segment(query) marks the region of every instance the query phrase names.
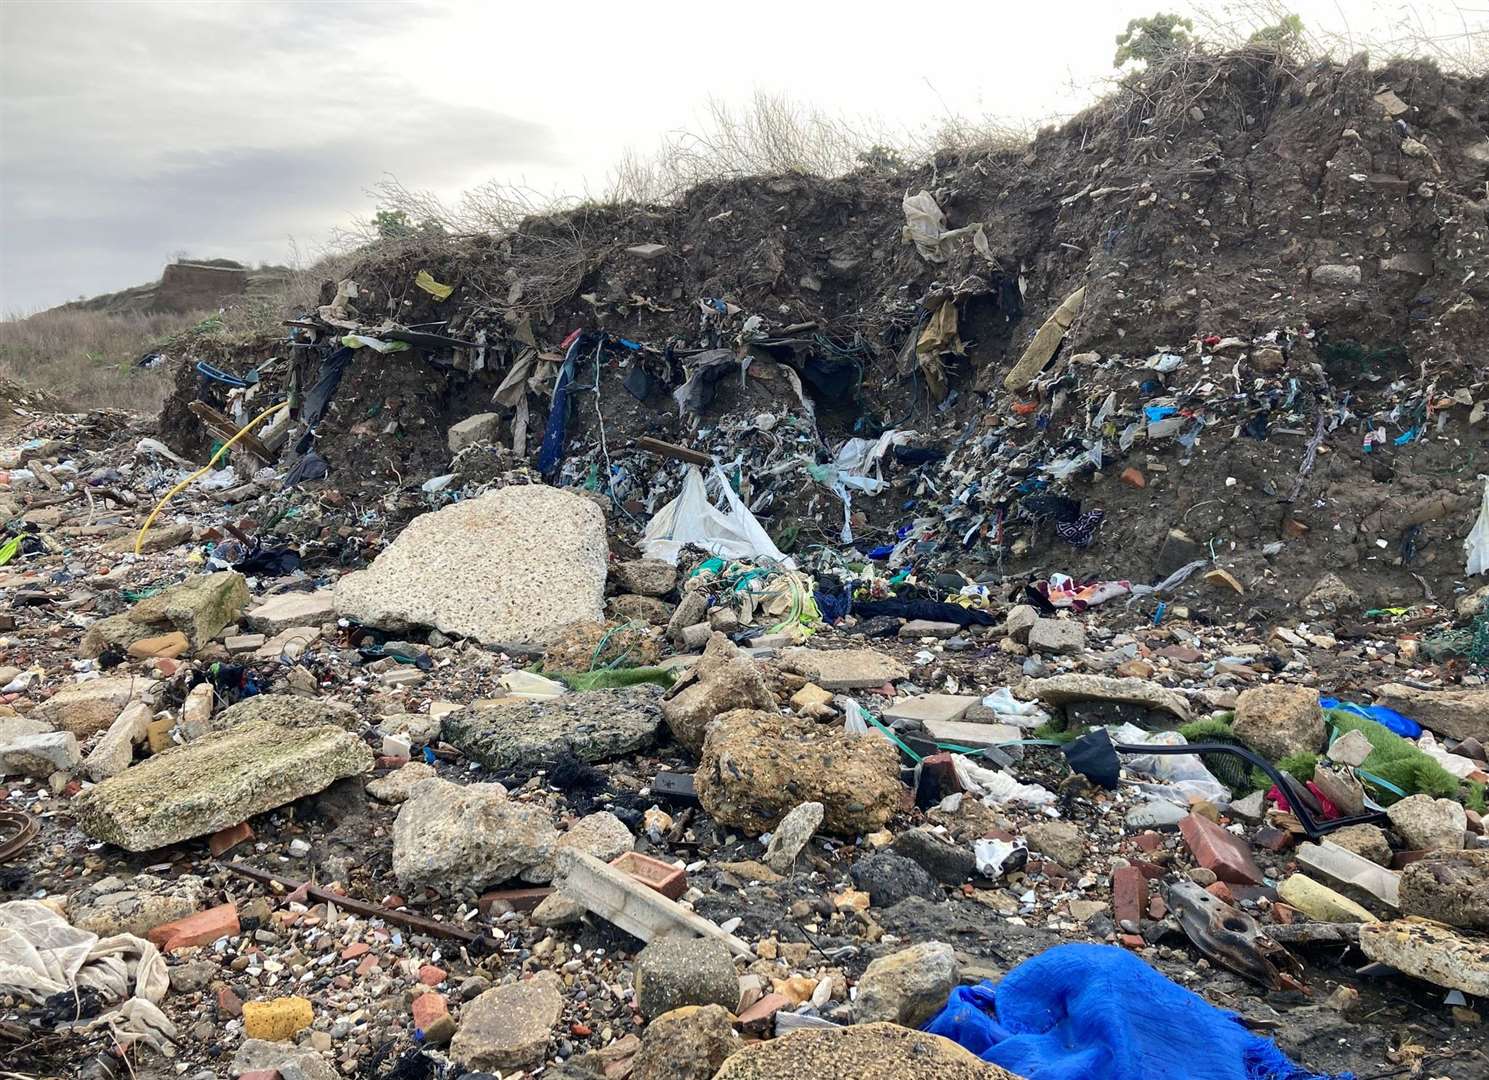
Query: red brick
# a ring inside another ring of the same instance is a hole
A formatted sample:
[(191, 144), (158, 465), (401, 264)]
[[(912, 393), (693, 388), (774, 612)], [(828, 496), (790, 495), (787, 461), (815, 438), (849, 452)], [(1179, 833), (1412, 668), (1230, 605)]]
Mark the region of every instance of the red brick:
[(1139, 925), (1146, 905), (1148, 892), (1147, 880), (1136, 866), (1119, 867), (1113, 874), (1112, 891), (1113, 915), (1119, 926), (1125, 923), (1134, 928)]
[(448, 1014), (447, 1000), (443, 995), (433, 992), (419, 994), (414, 997), (411, 1006), (413, 1021), (416, 1028), (422, 1031), (428, 1030), (435, 1020)]
[(1134, 934), (1120, 934), (1117, 939), (1124, 947), (1135, 950), (1139, 950), (1146, 946), (1146, 940), (1140, 935)]
[(254, 834), (247, 822), (243, 822), (212, 834), (208, 842), (209, 850), (214, 857), (220, 856), (235, 847), (253, 838)]
[(342, 950), (339, 957), (344, 960), (356, 959), (370, 952), (370, 946), (363, 942), (357, 942)]
[(743, 1026), (762, 1022), (771, 1018), (781, 1009), (791, 1005), (791, 999), (779, 993), (771, 993), (765, 995), (738, 1015), (737, 1019), (739, 1024)]
[(216, 1003), (218, 1013), (223, 1016), (232, 1017), (239, 1017), (242, 1013), (242, 1001), (230, 987), (222, 986), (217, 989)]
[(236, 935), (241, 931), (235, 904), (229, 903), (199, 912), (180, 920), (158, 926), (148, 931), (147, 938), (163, 952), (168, 953), (180, 948), (208, 944), (226, 936)]
[(1158, 832), (1146, 831), (1135, 836), (1135, 841), (1142, 850), (1148, 853), (1152, 853), (1158, 850), (1163, 844), (1163, 838)]
[(1155, 920), (1161, 920), (1167, 915), (1168, 911), (1166, 904), (1162, 897), (1158, 896), (1152, 896), (1148, 903), (1148, 917)]
[(1420, 850), (1410, 850), (1393, 853), (1390, 867), (1395, 870), (1401, 870), (1412, 863), (1420, 860), (1430, 852), (1425, 849)]
[(1213, 871), (1222, 882), (1257, 885), (1262, 882), (1263, 876), (1245, 842), (1210, 820), (1191, 812), (1179, 822), (1179, 828), (1185, 842), (1198, 864)]
[(1272, 904), (1271, 911), (1272, 921), (1279, 924), (1288, 925), (1294, 922), (1297, 914), (1296, 910), (1289, 905), (1281, 903)]
[(951, 753), (942, 752), (925, 757), (922, 762), (923, 771), (928, 770), (934, 775), (939, 785), (940, 792), (945, 795), (964, 790), (955, 772)]
[(1166, 872), (1165, 868), (1152, 862), (1141, 860), (1132, 860), (1131, 865), (1137, 868), (1144, 878), (1150, 881), (1159, 879), (1165, 876)]
[(380, 966), (380, 958), (374, 954), (367, 954), (361, 961), (355, 969), (355, 974), (359, 976), (363, 976)]
[(626, 852), (610, 862), (611, 866), (627, 874), (640, 883), (668, 898), (675, 900), (682, 896), (688, 887), (686, 873), (679, 867), (637, 852)]
[(1269, 826), (1263, 826), (1257, 830), (1253, 837), (1254, 845), (1270, 852), (1279, 853), (1293, 846), (1296, 838), (1293, 834), (1285, 830)]
[(427, 986), (435, 986), (447, 979), (447, 973), (444, 969), (434, 965), (427, 964), (420, 967), (417, 980)]
[(1146, 479), (1140, 470), (1133, 467), (1128, 467), (1122, 471), (1119, 478), (1125, 483), (1135, 488), (1141, 489), (1146, 487)]
[(1233, 904), (1236, 902), (1236, 898), (1226, 883), (1222, 881), (1217, 881), (1205, 887), (1207, 892), (1226, 903)]
[(239, 1075), (239, 1080), (282, 1080), (281, 1074), (277, 1068), (247, 1071)]

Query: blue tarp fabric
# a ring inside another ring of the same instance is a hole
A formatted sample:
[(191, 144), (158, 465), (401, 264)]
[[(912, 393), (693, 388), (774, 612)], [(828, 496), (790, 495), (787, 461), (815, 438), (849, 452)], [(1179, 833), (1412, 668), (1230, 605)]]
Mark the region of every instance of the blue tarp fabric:
[(1074, 944), (1051, 948), (1017, 966), (996, 985), (990, 982), (954, 989), (946, 1007), (925, 1026), (927, 1031), (949, 1038), (983, 1059), (1032, 1080), (1354, 1080), (1349, 1074), (1332, 1077), (1307, 1071), (1293, 1064), (1274, 1043), (1248, 1031), (1235, 1014), (1219, 1010), (1123, 949), (1108, 945)]

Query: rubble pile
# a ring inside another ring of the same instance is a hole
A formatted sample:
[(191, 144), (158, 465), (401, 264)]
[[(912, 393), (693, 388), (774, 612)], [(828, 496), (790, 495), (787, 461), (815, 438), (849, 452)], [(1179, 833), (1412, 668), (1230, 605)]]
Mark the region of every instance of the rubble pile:
[[(236, 365), (187, 363), (162, 418), (9, 412), (0, 435), (0, 1053), (35, 1076), (562, 1078), (947, 1077), (1205, 1075), (1482, 1077), (1489, 976), (1489, 501), (1475, 476), (1486, 445), (1482, 356), (1489, 87), (1421, 66), (1288, 68), (1233, 56), (1178, 113), (1118, 98), (1037, 139), (1025, 154), (945, 161), (914, 176), (762, 179), (711, 185), (649, 215), (593, 210), (528, 223), (502, 244), (503, 288), (478, 287), (491, 262), (380, 253), (292, 319), (282, 340), (244, 344)], [(565, 225), (608, 237), (566, 292), (536, 268)]]

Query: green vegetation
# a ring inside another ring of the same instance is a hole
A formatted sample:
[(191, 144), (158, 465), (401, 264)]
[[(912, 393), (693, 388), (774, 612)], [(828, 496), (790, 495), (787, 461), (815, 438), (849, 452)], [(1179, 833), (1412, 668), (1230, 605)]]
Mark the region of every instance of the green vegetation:
[(1125, 30), (1116, 37), (1117, 49), (1112, 66), (1120, 68), (1130, 61), (1140, 61), (1149, 64), (1163, 61), (1193, 43), (1192, 33), (1195, 28), (1192, 20), (1170, 13), (1157, 13), (1146, 18), (1135, 18), (1129, 21)]

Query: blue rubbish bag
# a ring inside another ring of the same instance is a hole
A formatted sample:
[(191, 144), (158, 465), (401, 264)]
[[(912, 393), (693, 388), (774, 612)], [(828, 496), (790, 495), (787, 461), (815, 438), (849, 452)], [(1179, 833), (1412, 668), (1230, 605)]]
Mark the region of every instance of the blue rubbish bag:
[(1125, 949), (1107, 945), (1075, 944), (1054, 947), (1018, 965), (996, 985), (990, 982), (954, 989), (945, 1008), (924, 1029), (952, 1040), (979, 1057), (1032, 1080), (1354, 1080), (1350, 1074), (1315, 1074), (1292, 1063), (1274, 1043), (1248, 1031), (1236, 1014), (1222, 1011), (1170, 980)]
[(1322, 709), (1337, 709), (1357, 715), (1380, 724), (1399, 736), (1409, 739), (1415, 739), (1421, 736), (1424, 729), (1421, 724), (1387, 707), (1378, 705), (1362, 706), (1340, 701), (1337, 699), (1320, 697), (1319, 702)]

